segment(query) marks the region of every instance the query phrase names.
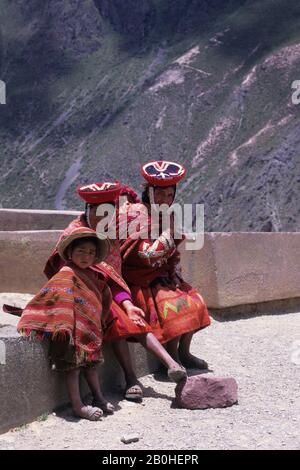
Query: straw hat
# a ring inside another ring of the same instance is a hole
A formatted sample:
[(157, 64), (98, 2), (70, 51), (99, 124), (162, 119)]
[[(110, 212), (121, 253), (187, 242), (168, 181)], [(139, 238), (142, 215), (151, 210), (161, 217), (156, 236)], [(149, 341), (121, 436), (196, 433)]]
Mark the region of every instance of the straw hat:
[(95, 260), (95, 264), (100, 262), (104, 260), (108, 255), (110, 251), (110, 243), (108, 239), (100, 239), (95, 231), (89, 228), (85, 227), (80, 227), (73, 230), (70, 234), (63, 237), (60, 241), (57, 248), (58, 252), (60, 256), (64, 261), (68, 261), (66, 250), (74, 240), (87, 238), (87, 237), (91, 238), (95, 238), (97, 245), (98, 256)]

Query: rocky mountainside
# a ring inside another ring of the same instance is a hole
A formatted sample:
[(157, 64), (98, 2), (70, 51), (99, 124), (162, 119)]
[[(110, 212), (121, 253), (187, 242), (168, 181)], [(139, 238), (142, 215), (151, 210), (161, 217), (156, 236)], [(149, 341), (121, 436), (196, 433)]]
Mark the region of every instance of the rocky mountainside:
[(180, 201), (205, 203), (205, 228), (209, 231), (300, 231), (300, 135), (299, 128), (300, 106), (292, 103), (292, 82), (300, 79), (300, 3), (293, 0), (49, 0), (0, 0), (0, 79), (5, 81), (7, 89), (7, 105), (0, 105), (1, 172), (0, 177), (0, 200), (3, 207), (75, 209), (82, 205), (74, 193), (75, 186), (92, 180), (120, 179), (140, 190), (139, 166), (142, 162), (156, 158), (173, 159), (184, 162), (188, 169), (188, 176), (178, 192)]

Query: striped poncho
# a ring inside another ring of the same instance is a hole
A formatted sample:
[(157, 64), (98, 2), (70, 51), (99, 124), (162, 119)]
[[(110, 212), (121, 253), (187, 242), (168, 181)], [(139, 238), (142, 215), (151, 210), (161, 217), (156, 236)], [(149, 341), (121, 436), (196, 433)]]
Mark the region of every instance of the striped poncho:
[(101, 346), (103, 337), (101, 324), (102, 302), (102, 291), (107, 284), (103, 281), (95, 283), (88, 272), (73, 265), (68, 265), (60, 269), (27, 305), (17, 326), (19, 332), (25, 336), (42, 340), (46, 338), (55, 341), (65, 341), (74, 346), (75, 356), (75, 363), (80, 364), (94, 362), (98, 362), (102, 360)]

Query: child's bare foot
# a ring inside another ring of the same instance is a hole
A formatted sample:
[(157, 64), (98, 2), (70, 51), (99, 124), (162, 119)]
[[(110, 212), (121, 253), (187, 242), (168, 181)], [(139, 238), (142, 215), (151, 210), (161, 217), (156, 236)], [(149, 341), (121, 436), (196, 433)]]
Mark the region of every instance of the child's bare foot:
[(183, 379), (187, 378), (187, 373), (185, 368), (179, 364), (176, 364), (175, 362), (175, 364), (168, 368), (167, 374), (169, 378), (170, 379), (174, 382), (177, 383), (181, 381)]
[(100, 408), (87, 405), (88, 406), (84, 406), (77, 408), (73, 408), (74, 415), (79, 417), (85, 419), (92, 421), (98, 421), (103, 416), (103, 412)]
[(181, 363), (187, 368), (197, 369), (201, 370), (205, 370), (208, 369), (208, 365), (206, 361), (202, 359), (196, 357), (189, 353), (190, 354), (184, 354), (184, 356), (181, 352), (180, 357)]
[(92, 405), (93, 406), (100, 408), (105, 414), (113, 414), (115, 410), (115, 408), (113, 404), (109, 402), (104, 399), (103, 400), (95, 399), (94, 398)]

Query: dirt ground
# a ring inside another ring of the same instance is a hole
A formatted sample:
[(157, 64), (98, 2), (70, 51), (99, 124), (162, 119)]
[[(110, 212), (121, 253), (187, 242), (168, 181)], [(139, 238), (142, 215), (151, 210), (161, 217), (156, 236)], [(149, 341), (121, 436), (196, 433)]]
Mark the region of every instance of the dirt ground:
[[(171, 407), (174, 396), (174, 385), (161, 376), (149, 375), (139, 380), (144, 388), (145, 397), (141, 405), (123, 400), (121, 396), (113, 395), (107, 397), (116, 405), (116, 413), (97, 422), (75, 419), (68, 408), (58, 415), (52, 414), (43, 416), (36, 422), (0, 435), (0, 449), (103, 449), (108, 450), (123, 449), (178, 449), (300, 449), (300, 314), (292, 314), (282, 315), (263, 315), (255, 317), (229, 321), (213, 321), (211, 327), (195, 335), (192, 348), (193, 352), (208, 361), (213, 374), (220, 376), (232, 376), (237, 380), (239, 388), (239, 403), (229, 408), (188, 411)], [(121, 442), (122, 435), (136, 434), (140, 437), (138, 442), (127, 444)]]

